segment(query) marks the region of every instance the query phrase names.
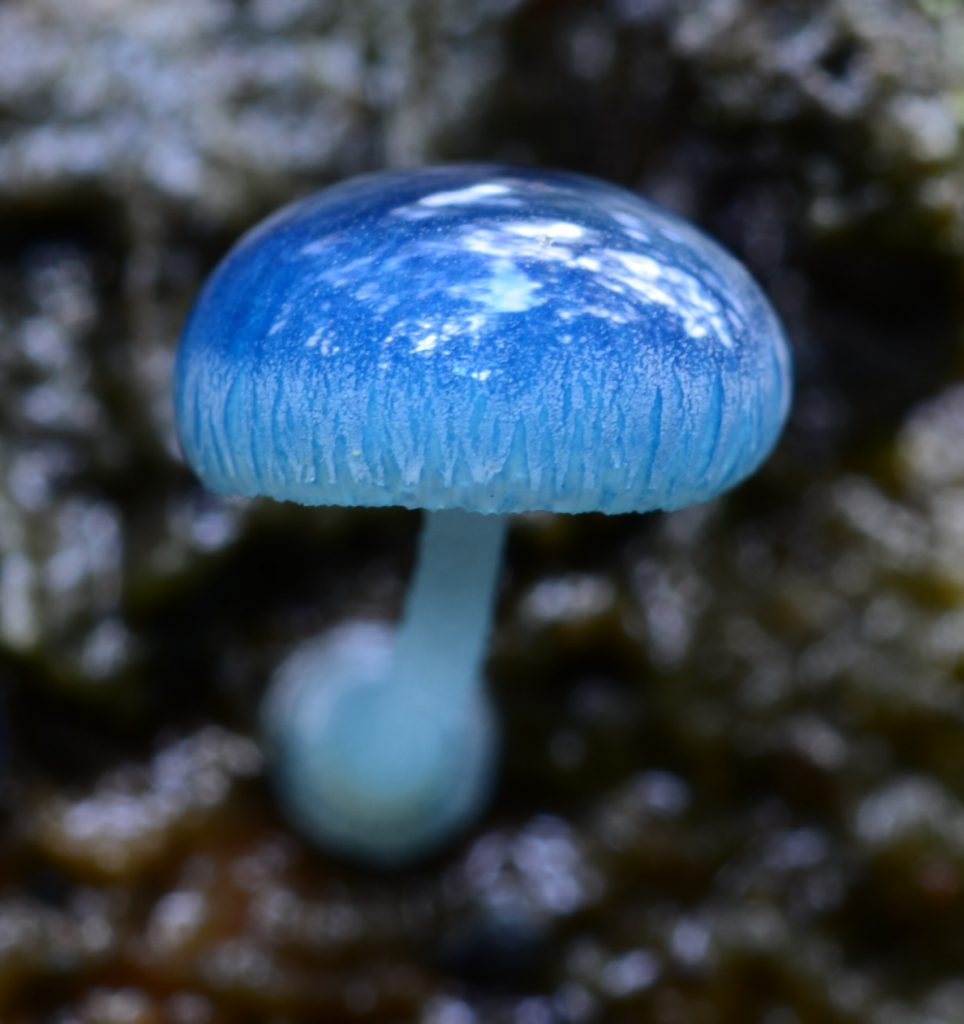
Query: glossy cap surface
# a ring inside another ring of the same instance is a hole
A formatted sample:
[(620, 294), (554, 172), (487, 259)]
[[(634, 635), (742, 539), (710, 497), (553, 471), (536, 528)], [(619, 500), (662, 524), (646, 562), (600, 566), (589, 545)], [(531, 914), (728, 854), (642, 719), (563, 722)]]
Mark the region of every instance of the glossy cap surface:
[(568, 173), (506, 167), (457, 165), (376, 174), (341, 183), (283, 209), (246, 235), (215, 270), (192, 311), (177, 356), (175, 402), (179, 435), (186, 457), (208, 487), (224, 493), (267, 496), (309, 504), (385, 505), (495, 512), (534, 510), (626, 512), (677, 508), (708, 499), (753, 472), (777, 440), (789, 407), (792, 369), (782, 328), (765, 297), (740, 263), (692, 226), (619, 187)]

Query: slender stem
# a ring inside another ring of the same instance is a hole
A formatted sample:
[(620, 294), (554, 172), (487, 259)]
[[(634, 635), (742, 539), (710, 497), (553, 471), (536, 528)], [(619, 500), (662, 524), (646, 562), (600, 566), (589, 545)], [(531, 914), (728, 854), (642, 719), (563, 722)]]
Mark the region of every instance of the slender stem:
[(501, 553), (507, 522), (506, 516), (484, 515), (454, 509), (425, 512), (418, 562), (398, 636), (395, 673), (398, 686), (444, 689), (450, 698), (467, 699), (477, 688), (493, 610), (495, 586), (501, 569)]

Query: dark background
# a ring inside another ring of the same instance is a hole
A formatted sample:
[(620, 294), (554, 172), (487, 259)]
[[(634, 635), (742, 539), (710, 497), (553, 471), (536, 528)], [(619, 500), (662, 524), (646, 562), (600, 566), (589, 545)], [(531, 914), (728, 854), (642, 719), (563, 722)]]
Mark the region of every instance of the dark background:
[[(11, 1024), (226, 1024), (363, 1021), (432, 1024), (958, 1024), (964, 1017), (964, 395), (962, 383), (964, 10), (955, 0), (234, 0), (8, 0), (0, 5), (0, 687), (4, 719), (0, 792), (0, 1019)], [(624, 184), (692, 218), (746, 261), (778, 306), (795, 348), (799, 389), (792, 421), (778, 451), (755, 480), (712, 505), (664, 517), (521, 517), (512, 527), (488, 674), (507, 737), (498, 795), (478, 827), (429, 863), (396, 875), (370, 875), (312, 849), (280, 818), (264, 780), (256, 705), (273, 668), (296, 643), (345, 618), (397, 616), (413, 557), (418, 516), (402, 511), (315, 510), (208, 496), (177, 459), (169, 400), (170, 363), (182, 319), (202, 279), (241, 231), (278, 204), (359, 171), (455, 159), (503, 160), (580, 170)]]

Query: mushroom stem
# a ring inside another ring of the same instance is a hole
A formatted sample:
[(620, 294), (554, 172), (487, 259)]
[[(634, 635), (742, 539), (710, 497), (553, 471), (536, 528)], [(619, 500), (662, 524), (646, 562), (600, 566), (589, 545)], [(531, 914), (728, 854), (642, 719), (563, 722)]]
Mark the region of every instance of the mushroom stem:
[(409, 862), (473, 820), (490, 790), (497, 738), (495, 726), (483, 689), (480, 671), (491, 615), (507, 517), (450, 510), (427, 513), (416, 571), (401, 625), (396, 631), (382, 623), (349, 622), (296, 652), (279, 669), (266, 698), (263, 717), (280, 798), (299, 825), (320, 842), (343, 853), (387, 868)]
[(404, 688), (443, 690), (451, 700), (455, 696), (466, 699), (478, 691), (482, 658), (491, 622), (495, 589), (501, 566), (501, 554), (507, 523), (506, 516), (471, 513), (456, 509), (426, 511), (418, 560), (397, 640), (395, 668), (396, 684)]

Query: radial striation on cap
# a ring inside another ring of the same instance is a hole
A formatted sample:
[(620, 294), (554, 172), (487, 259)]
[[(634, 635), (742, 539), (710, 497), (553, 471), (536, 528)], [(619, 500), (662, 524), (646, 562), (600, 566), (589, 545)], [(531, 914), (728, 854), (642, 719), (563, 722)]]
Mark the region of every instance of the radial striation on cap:
[(223, 493), (266, 496), (308, 504), (385, 505), (492, 512), (536, 510), (629, 512), (676, 508), (706, 500), (752, 473), (772, 449), (788, 412), (791, 390), (790, 358), (780, 323), (757, 285), (737, 261), (695, 228), (623, 189), (569, 173), (507, 167), (458, 165), (375, 174), (335, 186), (283, 209), (246, 235), (217, 268), (192, 311), (177, 357), (175, 399), (179, 437), (188, 460), (209, 487)]

